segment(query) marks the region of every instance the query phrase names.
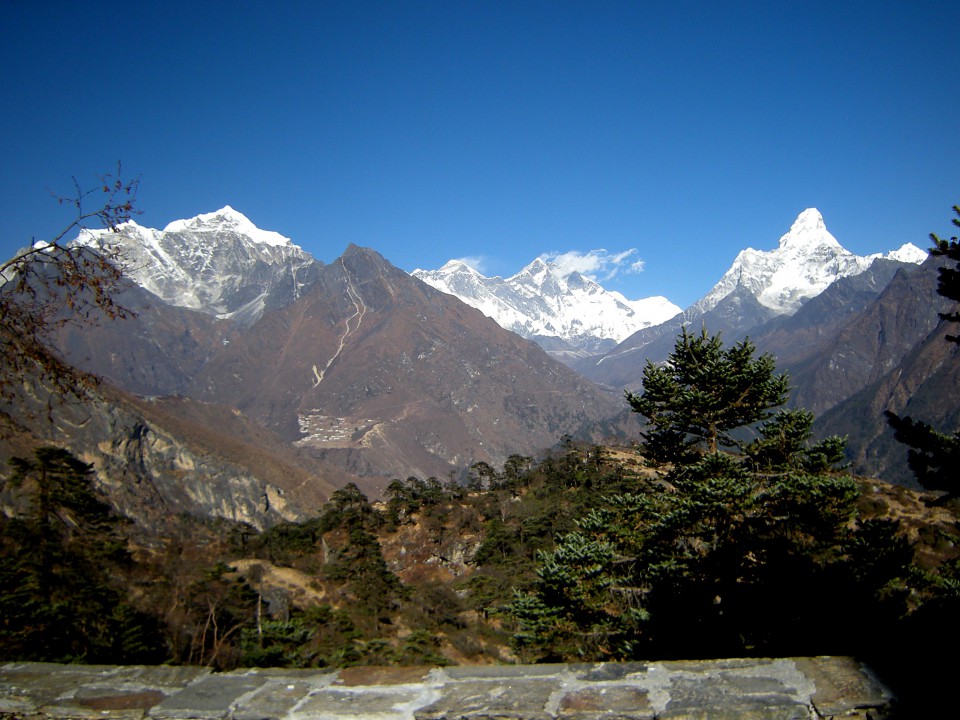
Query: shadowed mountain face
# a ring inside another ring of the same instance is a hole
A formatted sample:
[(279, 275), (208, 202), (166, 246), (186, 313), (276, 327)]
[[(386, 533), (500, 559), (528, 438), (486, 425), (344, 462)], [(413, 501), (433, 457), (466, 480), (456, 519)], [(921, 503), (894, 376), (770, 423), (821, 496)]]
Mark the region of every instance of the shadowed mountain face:
[(778, 370), (789, 375), (791, 387), (790, 404), (822, 416), (814, 427), (819, 438), (833, 433), (848, 437), (849, 456), (856, 472), (910, 485), (913, 479), (906, 465), (906, 448), (895, 441), (884, 417), (884, 410), (910, 414), (946, 432), (957, 428), (960, 399), (956, 353), (944, 342), (931, 339), (948, 331), (939, 329), (938, 313), (950, 310), (951, 303), (936, 295), (938, 263), (931, 259), (919, 266), (894, 260), (876, 259), (865, 272), (838, 279), (790, 315), (770, 316), (749, 290), (740, 286), (705, 313), (692, 308), (666, 324), (639, 332), (605, 356), (576, 366), (592, 379), (614, 387), (639, 388), (644, 362), (665, 360), (683, 324), (693, 328), (706, 327), (710, 333), (721, 332), (726, 344), (749, 337), (759, 352), (775, 356)]
[(195, 397), (232, 406), (303, 448), (362, 475), (400, 476), (405, 474), (446, 476), (480, 460), (497, 464), (513, 453), (530, 454), (556, 443), (560, 437), (622, 413), (622, 408), (576, 374), (549, 358), (538, 346), (504, 330), (483, 314), (405, 274), (372, 251), (351, 246), (339, 260), (324, 267), (311, 291), (294, 304), (265, 316), (240, 337), (235, 339), (199, 372), (188, 392)]
[(960, 364), (956, 348), (942, 339), (948, 331), (937, 315), (950, 309), (953, 304), (936, 294), (938, 261), (930, 258), (920, 267), (879, 259), (866, 272), (838, 280), (791, 316), (779, 317), (749, 331), (759, 351), (775, 355), (778, 369), (790, 375), (791, 405), (812, 411), (818, 418), (814, 428), (818, 436), (837, 435), (848, 437), (848, 456), (856, 473), (911, 485), (914, 481), (906, 463), (906, 447), (896, 442), (884, 416), (886, 410), (915, 416), (945, 432), (954, 430), (960, 423)]
[(906, 463), (907, 448), (896, 441), (885, 419), (885, 411), (914, 417), (945, 433), (955, 432), (960, 425), (960, 346), (945, 340), (946, 335), (956, 332), (956, 325), (939, 320), (937, 312), (956, 311), (956, 305), (935, 294), (937, 263), (931, 260), (914, 273), (898, 274), (879, 298), (846, 328), (839, 340), (851, 349), (843, 352), (844, 358), (853, 358), (854, 363), (874, 358), (856, 392), (824, 412), (817, 424), (819, 434), (848, 435), (855, 471), (910, 485), (916, 482)]
[(848, 398), (896, 367), (907, 354), (938, 325), (937, 309), (942, 305), (936, 295), (936, 266), (931, 262), (919, 268), (877, 264), (864, 274), (838, 281), (794, 316), (761, 328), (754, 337), (759, 347), (775, 355), (783, 369), (789, 372), (794, 390), (792, 396), (794, 404), (820, 414)]
[(131, 317), (116, 322), (101, 317), (91, 324), (69, 324), (57, 329), (54, 343), (67, 361), (77, 367), (93, 373), (134, 394), (146, 396), (158, 396), (182, 393), (192, 381), (193, 377), (239, 330), (233, 322), (218, 319), (207, 313), (170, 305), (130, 281), (128, 286), (115, 297), (118, 303), (133, 313)]

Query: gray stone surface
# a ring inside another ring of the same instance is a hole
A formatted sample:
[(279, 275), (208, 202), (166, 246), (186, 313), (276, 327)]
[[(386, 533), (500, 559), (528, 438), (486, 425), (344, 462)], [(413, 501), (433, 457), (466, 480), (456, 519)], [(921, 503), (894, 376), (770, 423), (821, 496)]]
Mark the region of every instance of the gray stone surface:
[(461, 720), (486, 720), (494, 718), (523, 718), (531, 720), (550, 720), (557, 715), (547, 709), (548, 702), (561, 688), (559, 680), (534, 676), (527, 678), (514, 677), (508, 680), (490, 680), (486, 681), (466, 680), (445, 685), (440, 699), (414, 714), (415, 720), (445, 720), (452, 717)]
[(337, 671), (269, 669), (213, 673), (204, 668), (87, 666), (22, 663), (0, 664), (0, 718), (62, 718), (118, 720), (347, 720), (676, 720), (812, 720), (835, 718), (882, 720), (890, 715), (894, 699), (867, 669), (849, 657), (578, 664), (485, 666), (440, 668), (350, 668)]
[(178, 692), (164, 699), (150, 711), (151, 717), (176, 719), (209, 718), (226, 718), (242, 703), (245, 696), (250, 695), (268, 681), (265, 676), (253, 674), (210, 674), (192, 682)]

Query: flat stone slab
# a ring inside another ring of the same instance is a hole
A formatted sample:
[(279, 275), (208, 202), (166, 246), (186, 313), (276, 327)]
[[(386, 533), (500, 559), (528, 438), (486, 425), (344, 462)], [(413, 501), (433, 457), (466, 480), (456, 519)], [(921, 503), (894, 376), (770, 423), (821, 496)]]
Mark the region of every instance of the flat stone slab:
[(439, 668), (419, 667), (357, 667), (338, 670), (252, 669), (221, 673), (193, 667), (93, 666), (20, 663), (0, 664), (0, 718), (62, 718), (116, 720), (642, 720), (810, 720), (817, 717), (880, 720), (891, 716), (895, 700), (889, 691), (862, 664), (845, 657), (798, 658), (580, 664), (471, 666)]
[(459, 720), (488, 720), (496, 718), (522, 718), (532, 720), (551, 720), (558, 715), (548, 709), (549, 700), (562, 688), (558, 679), (546, 679), (534, 676), (529, 678), (519, 678), (478, 681), (468, 680), (450, 683), (444, 686), (442, 696), (436, 702), (414, 714), (415, 720), (443, 720), (455, 718)]

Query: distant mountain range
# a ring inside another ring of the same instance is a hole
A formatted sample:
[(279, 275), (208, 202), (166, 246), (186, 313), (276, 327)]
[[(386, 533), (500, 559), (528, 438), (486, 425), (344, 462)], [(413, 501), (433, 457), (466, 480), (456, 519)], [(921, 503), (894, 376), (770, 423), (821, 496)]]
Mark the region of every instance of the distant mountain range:
[(844, 249), (827, 230), (820, 212), (811, 208), (801, 213), (773, 251), (762, 251), (749, 248), (742, 251), (716, 285), (685, 312), (662, 296), (631, 301), (576, 272), (565, 274), (557, 265), (538, 258), (514, 276), (507, 279), (486, 277), (459, 260), (451, 260), (438, 270), (414, 270), (413, 275), (481, 310), (503, 327), (539, 343), (555, 357), (602, 381), (606, 374), (590, 372), (591, 363), (605, 362), (619, 352), (632, 352), (650, 338), (712, 312), (725, 323), (747, 327), (778, 315), (789, 315), (840, 278), (862, 273), (880, 258), (906, 263), (921, 263), (928, 254), (908, 242), (894, 252), (858, 256)]
[(26, 378), (20, 403), (2, 408), (8, 431), (0, 456), (53, 438), (96, 466), (101, 483), (125, 509), (150, 496), (149, 517), (181, 511), (228, 517), (262, 525), (312, 512), (333, 487), (354, 481), (373, 493), (397, 476), (461, 479), (475, 462), (500, 466), (511, 454), (536, 455), (568, 435), (593, 441), (638, 438), (638, 419), (626, 411), (622, 390), (637, 389), (645, 362), (665, 359), (682, 325), (703, 326), (732, 342), (747, 335), (791, 374), (794, 401), (823, 415), (822, 432), (841, 430), (851, 437), (851, 457), (860, 471), (909, 482), (882, 422), (882, 409), (907, 410), (938, 426), (957, 422), (958, 384), (936, 389), (956, 372), (956, 352), (937, 343), (936, 265), (909, 243), (893, 253), (860, 257), (848, 252), (829, 234), (817, 210), (805, 210), (772, 251), (743, 250), (712, 291), (682, 313), (662, 297), (632, 302), (579, 274), (566, 274), (540, 259), (509, 279), (486, 278), (458, 261), (436, 271), (402, 272), (372, 250), (350, 245), (341, 257), (326, 266), (279, 234), (261, 230), (230, 207), (154, 230), (127, 222), (115, 233), (84, 233), (77, 243), (120, 245), (130, 283), (117, 299), (137, 313), (133, 319), (60, 329), (55, 345), (70, 363), (105, 379), (84, 408), (44, 412), (42, 383)]
[[(94, 247), (106, 242), (120, 250), (126, 261), (130, 283), (117, 300), (137, 313), (135, 319), (60, 329), (56, 345), (70, 363), (142, 398), (164, 398), (168, 409), (188, 402), (192, 418), (209, 417), (207, 453), (226, 459), (236, 453), (222, 417), (235, 417), (262, 429), (272, 458), (284, 445), (291, 453), (281, 463), (318, 472), (328, 488), (352, 481), (375, 493), (393, 478), (412, 476), (463, 479), (472, 463), (502, 464), (511, 454), (537, 455), (567, 436), (597, 440), (635, 426), (622, 404), (547, 354), (537, 345), (505, 330), (473, 308), (394, 267), (372, 250), (351, 246), (333, 264), (320, 263), (284, 237), (257, 229), (237, 211), (226, 208), (156, 230), (126, 222), (117, 233), (85, 233), (76, 240)], [(116, 438), (62, 430), (61, 437), (105, 471), (116, 466), (114, 447), (143, 447), (134, 437), (139, 423), (112, 423), (101, 416), (96, 426), (116, 428)], [(136, 461), (127, 465), (153, 474), (165, 467), (172, 485), (192, 485), (191, 473), (180, 466)], [(282, 490), (290, 512), (303, 511), (312, 496), (298, 486)], [(39, 437), (47, 433), (39, 416), (27, 422), (24, 431)], [(115, 407), (97, 403), (98, 414), (116, 414)], [(256, 523), (275, 518), (276, 501), (265, 505), (273, 509)], [(189, 435), (182, 440), (184, 454), (191, 445), (197, 424)], [(175, 431), (166, 431), (164, 445), (176, 444)], [(265, 488), (270, 479), (256, 475)]]
[(595, 382), (633, 389), (638, 388), (643, 366), (647, 360), (660, 361), (666, 358), (682, 326), (706, 327), (712, 333), (723, 332), (728, 341), (739, 339), (772, 320), (791, 316), (837, 281), (863, 273), (880, 262), (890, 268), (915, 266), (925, 260), (928, 254), (909, 242), (893, 252), (858, 256), (844, 249), (827, 229), (820, 213), (815, 209), (808, 209), (800, 214), (773, 251), (761, 251), (750, 248), (741, 251), (716, 285), (700, 300), (680, 314), (657, 326), (638, 331), (604, 354), (575, 361), (572, 366)]
[(659, 324), (679, 313), (681, 309), (661, 296), (631, 301), (618, 292), (606, 290), (596, 282), (578, 272), (564, 273), (556, 264), (538, 258), (510, 278), (485, 277), (462, 261), (453, 259), (437, 271), (414, 270), (414, 276), (478, 309), (503, 327), (538, 343), (552, 355), (568, 362), (575, 358), (598, 354), (607, 350), (638, 330)]

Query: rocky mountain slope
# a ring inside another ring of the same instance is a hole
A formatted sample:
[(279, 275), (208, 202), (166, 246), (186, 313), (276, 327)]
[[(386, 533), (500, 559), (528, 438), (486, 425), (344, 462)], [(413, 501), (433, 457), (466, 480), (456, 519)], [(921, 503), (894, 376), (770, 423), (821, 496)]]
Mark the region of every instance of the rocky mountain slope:
[(611, 348), (637, 330), (659, 324), (680, 312), (680, 308), (663, 297), (651, 297), (631, 302), (618, 292), (605, 290), (602, 286), (578, 272), (564, 273), (557, 264), (538, 258), (511, 278), (486, 277), (460, 260), (451, 260), (438, 270), (414, 270), (414, 276), (478, 309), (506, 329), (537, 342), (553, 356), (565, 362), (588, 355), (595, 355)]
[[(329, 266), (315, 261), (284, 237), (258, 229), (239, 213), (227, 208), (155, 231), (128, 224), (118, 238), (131, 265), (131, 284), (119, 300), (137, 312), (133, 320), (60, 330), (56, 344), (70, 361), (141, 397), (180, 395), (199, 400), (188, 414), (198, 422), (183, 432), (224, 425), (220, 418), (239, 418), (276, 439), (271, 451), (279, 465), (310, 466), (336, 486), (357, 478), (373, 489), (397, 476), (457, 477), (478, 460), (499, 466), (511, 453), (535, 454), (567, 434), (602, 439), (605, 434), (636, 430), (636, 420), (624, 411), (622, 388), (638, 389), (644, 362), (666, 357), (682, 324), (701, 324), (732, 342), (748, 334), (762, 352), (772, 352), (793, 379), (795, 403), (820, 414), (888, 377), (935, 325), (936, 315), (923, 305), (933, 294), (930, 270), (909, 273), (921, 251), (908, 245), (888, 256), (858, 257), (844, 250), (827, 230), (817, 210), (804, 211), (772, 252), (744, 250), (712, 291), (681, 315), (634, 333), (607, 355), (576, 362), (583, 375), (615, 389), (606, 394), (484, 314), (507, 316), (555, 354), (569, 357), (599, 343), (596, 333), (623, 334), (639, 311), (583, 276), (564, 274), (539, 260), (508, 281), (485, 278), (462, 263), (450, 263), (431, 278), (453, 294), (444, 293), (396, 268), (373, 251), (353, 246)], [(468, 295), (485, 307), (484, 313), (469, 307), (452, 294)], [(99, 244), (113, 236), (84, 235), (78, 241)], [(580, 332), (579, 349), (571, 350), (567, 340)]]
[[(118, 300), (136, 314), (128, 320), (60, 330), (56, 345), (72, 363), (140, 396), (181, 395), (230, 410), (278, 435), (296, 453), (309, 455), (323, 467), (339, 467), (345, 479), (367, 478), (367, 487), (383, 486), (393, 477), (460, 476), (477, 460), (499, 465), (512, 453), (534, 455), (570, 434), (600, 438), (605, 432), (633, 425), (619, 399), (612, 400), (529, 342), (506, 330), (473, 309), (392, 266), (375, 252), (353, 246), (330, 266), (314, 262), (285, 238), (255, 228), (230, 208), (152, 231), (128, 223), (118, 237), (131, 266), (131, 285)], [(78, 241), (96, 243), (115, 238), (85, 234)]]
[(864, 364), (864, 359), (875, 359), (856, 391), (824, 412), (817, 424), (819, 433), (847, 435), (855, 471), (910, 485), (916, 482), (906, 463), (907, 448), (895, 440), (885, 418), (885, 411), (910, 416), (931, 425), (940, 432), (953, 433), (960, 427), (960, 346), (945, 340), (946, 335), (955, 334), (957, 325), (939, 320), (936, 313), (957, 311), (957, 305), (935, 294), (937, 261), (931, 259), (915, 273), (900, 273), (878, 299), (859, 316), (853, 319), (840, 338), (832, 361), (836, 370)]
[(393, 267), (374, 251), (351, 246), (340, 259), (323, 268), (311, 290), (288, 308), (268, 314), (225, 348), (199, 372), (187, 393), (198, 398), (235, 407), (296, 445), (361, 475), (444, 477), (480, 460), (499, 465), (512, 453), (531, 454), (556, 443), (564, 434), (573, 434), (622, 413), (623, 408), (571, 371), (548, 357), (538, 346), (504, 330), (476, 310)]
[(132, 313), (120, 322), (96, 317), (89, 323), (64, 325), (55, 330), (55, 344), (68, 362), (75, 366), (91, 372), (132, 393), (143, 396), (158, 396), (182, 393), (199, 370), (243, 328), (234, 322), (219, 319), (208, 313), (168, 304), (131, 281), (116, 296), (117, 302)]
[(782, 369), (790, 373), (794, 403), (819, 415), (889, 372), (938, 325), (938, 317), (932, 307), (941, 304), (936, 295), (936, 262), (930, 261), (919, 267), (905, 266), (888, 261), (878, 261), (864, 273), (839, 280), (792, 316), (779, 318), (752, 332), (751, 337), (763, 351), (773, 353)]
[(180, 514), (204, 518), (222, 518), (262, 528), (280, 521), (301, 519), (314, 511), (336, 487), (348, 480), (343, 473), (293, 450), (273, 434), (250, 422), (234, 411), (181, 398), (141, 399), (103, 383), (85, 388), (74, 398), (57, 398), (43, 377), (27, 376), (14, 396), (0, 400), (0, 459), (5, 467), (10, 456), (31, 457), (34, 448), (45, 444), (63, 447), (94, 468), (96, 483), (117, 509), (147, 531), (161, 532)]

